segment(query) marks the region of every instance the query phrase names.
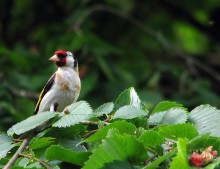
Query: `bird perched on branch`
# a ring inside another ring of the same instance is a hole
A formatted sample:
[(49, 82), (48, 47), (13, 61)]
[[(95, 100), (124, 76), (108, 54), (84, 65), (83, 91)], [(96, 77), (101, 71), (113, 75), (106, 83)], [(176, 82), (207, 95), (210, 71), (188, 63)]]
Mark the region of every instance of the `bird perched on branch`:
[(77, 60), (71, 52), (62, 50), (57, 50), (54, 54), (49, 60), (53, 61), (58, 67), (58, 69), (50, 78), (44, 87), (40, 95), (35, 109), (34, 114), (40, 113), (45, 111), (49, 111), (51, 109), (54, 111), (63, 111), (64, 108), (72, 103), (76, 101), (79, 95), (81, 86), (78, 69), (78, 64)]
[[(58, 68), (56, 72), (52, 75), (44, 87), (40, 95), (34, 111), (34, 114), (43, 113), (41, 112), (50, 111), (56, 111), (60, 112), (64, 110), (65, 107), (75, 102), (80, 94), (81, 84), (79, 76), (78, 68), (78, 64), (77, 60), (71, 52), (62, 50), (57, 50), (54, 54), (49, 60), (54, 62), (57, 66)], [(28, 137), (24, 139), (23, 143), (22, 144), (14, 155), (10, 160), (4, 167), (3, 169), (7, 169), (15, 162), (19, 155), (28, 144), (31, 139), (34, 135), (34, 134), (33, 130), (32, 132), (28, 133)], [(38, 126), (38, 130), (42, 128), (42, 126), (39, 128)]]

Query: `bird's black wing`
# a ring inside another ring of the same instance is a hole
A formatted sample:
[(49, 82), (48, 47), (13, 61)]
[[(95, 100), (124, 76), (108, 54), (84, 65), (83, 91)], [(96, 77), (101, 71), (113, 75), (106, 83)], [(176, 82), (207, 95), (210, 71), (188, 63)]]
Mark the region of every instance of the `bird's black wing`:
[(56, 74), (57, 73), (54, 73), (47, 82), (40, 94), (39, 97), (39, 98), (34, 111), (34, 114), (37, 114), (39, 109), (39, 106), (42, 100), (45, 95), (51, 88), (54, 82), (54, 81)]

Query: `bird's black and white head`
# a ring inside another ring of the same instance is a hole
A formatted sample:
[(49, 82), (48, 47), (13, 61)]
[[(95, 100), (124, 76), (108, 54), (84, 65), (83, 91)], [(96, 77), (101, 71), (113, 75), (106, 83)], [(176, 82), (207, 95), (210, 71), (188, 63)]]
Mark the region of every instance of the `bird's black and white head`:
[(49, 60), (53, 61), (58, 67), (70, 67), (76, 69), (78, 72), (78, 62), (74, 55), (71, 52), (63, 50), (57, 50), (54, 54)]

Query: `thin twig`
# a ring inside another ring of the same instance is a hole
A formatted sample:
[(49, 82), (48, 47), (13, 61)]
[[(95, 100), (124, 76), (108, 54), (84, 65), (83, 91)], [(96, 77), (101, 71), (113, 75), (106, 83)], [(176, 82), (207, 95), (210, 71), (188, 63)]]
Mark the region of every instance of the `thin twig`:
[(25, 154), (23, 154), (19, 153), (19, 156), (27, 158), (32, 159), (40, 163), (44, 168), (48, 169), (52, 168), (51, 167), (47, 165), (44, 161), (37, 158), (31, 158), (31, 155)]
[(93, 133), (99, 130), (97, 129), (89, 131), (88, 132), (88, 133), (82, 137), (84, 138)]
[(38, 94), (36, 93), (23, 90), (19, 90), (11, 87), (9, 89), (12, 94), (16, 96), (25, 98), (29, 99), (33, 99), (34, 100), (38, 99)]

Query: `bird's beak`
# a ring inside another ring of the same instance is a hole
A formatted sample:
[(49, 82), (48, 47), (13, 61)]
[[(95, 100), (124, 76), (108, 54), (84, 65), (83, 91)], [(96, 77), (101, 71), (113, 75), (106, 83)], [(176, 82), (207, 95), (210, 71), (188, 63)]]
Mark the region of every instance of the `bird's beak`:
[(58, 59), (57, 55), (53, 55), (50, 59), (49, 57), (49, 60), (55, 62), (59, 61), (59, 57)]

